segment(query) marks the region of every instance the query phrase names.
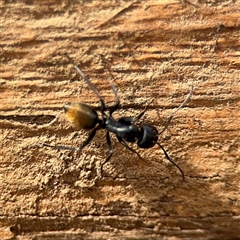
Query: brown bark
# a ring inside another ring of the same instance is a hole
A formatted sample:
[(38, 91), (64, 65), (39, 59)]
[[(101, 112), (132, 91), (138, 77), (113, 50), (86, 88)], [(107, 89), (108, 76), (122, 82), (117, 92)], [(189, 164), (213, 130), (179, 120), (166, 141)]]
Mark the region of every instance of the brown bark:
[[(239, 144), (240, 116), (239, 112), (240, 102), (239, 59), (240, 33), (239, 29), (240, 9), (238, 2), (224, 1), (217, 2), (135, 1), (1, 1), (1, 30), (0, 131), (1, 148), (0, 187), (0, 239), (192, 239), (240, 239)], [(170, 156), (184, 170), (186, 181), (182, 182), (180, 172), (166, 160), (161, 150), (157, 146), (146, 150), (132, 146), (142, 155), (142, 160), (126, 149), (111, 135), (115, 152), (111, 160), (104, 166), (103, 176), (99, 178), (99, 167), (108, 154), (104, 130), (99, 131), (97, 135), (78, 157), (69, 151), (36, 147), (42, 143), (79, 146), (88, 135), (88, 131), (74, 131), (65, 118), (62, 107), (66, 102), (83, 102), (99, 109), (98, 99), (74, 70), (64, 54), (69, 54), (95, 84), (107, 104), (112, 105), (115, 100), (109, 84), (109, 71), (113, 74), (121, 101), (121, 109), (113, 116), (137, 116), (153, 98), (142, 122), (154, 125), (161, 131), (168, 117), (185, 98), (193, 84), (195, 89), (190, 101), (176, 115), (167, 130), (159, 140)], [(110, 64), (105, 66), (103, 58)]]

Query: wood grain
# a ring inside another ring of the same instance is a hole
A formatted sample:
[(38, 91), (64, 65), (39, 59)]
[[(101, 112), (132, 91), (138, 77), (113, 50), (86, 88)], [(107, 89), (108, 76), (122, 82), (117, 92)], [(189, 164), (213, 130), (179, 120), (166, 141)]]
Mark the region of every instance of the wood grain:
[[(0, 239), (240, 239), (240, 188), (239, 146), (240, 114), (239, 48), (240, 44), (240, 6), (238, 1), (111, 1), (44, 1), (1, 1), (0, 90), (0, 139), (1, 143), (0, 158)], [(104, 131), (99, 131), (93, 142), (85, 148), (78, 158), (73, 152), (37, 147), (41, 143), (79, 146), (89, 134), (85, 131), (75, 131), (66, 120), (62, 107), (68, 102), (83, 102), (99, 110), (99, 100), (74, 70), (72, 64), (61, 54), (69, 54), (91, 79), (108, 105), (113, 105), (115, 100), (109, 84), (109, 70), (113, 76), (121, 101), (121, 109), (113, 116), (136, 116), (153, 100), (141, 123), (147, 123), (156, 126), (161, 132), (168, 117), (186, 97), (193, 83), (194, 93), (189, 102), (176, 115), (167, 130), (159, 140), (173, 160), (183, 169), (186, 179), (184, 183), (178, 170), (166, 160), (161, 150), (156, 147), (146, 150), (132, 146), (142, 155), (142, 159), (125, 149), (111, 136), (115, 150), (112, 159), (104, 166), (103, 176), (99, 178), (99, 167), (108, 154)]]

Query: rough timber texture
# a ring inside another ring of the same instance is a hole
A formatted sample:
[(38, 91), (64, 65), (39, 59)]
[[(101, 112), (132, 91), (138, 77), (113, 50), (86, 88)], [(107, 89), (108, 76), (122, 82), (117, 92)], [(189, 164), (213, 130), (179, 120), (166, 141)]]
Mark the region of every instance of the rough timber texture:
[[(7, 0), (1, 1), (0, 70), (0, 139), (1, 143), (0, 164), (0, 239), (166, 239), (240, 239), (240, 147), (240, 79), (240, 6), (238, 2), (228, 1), (116, 1), (62, 1)], [(166, 160), (162, 152), (157, 146), (148, 150), (138, 150), (144, 160), (125, 149), (113, 138), (115, 153), (111, 161), (104, 166), (103, 177), (99, 178), (99, 166), (108, 154), (104, 131), (99, 132), (92, 143), (86, 147), (79, 157), (68, 151), (36, 147), (42, 143), (79, 146), (89, 134), (84, 131), (75, 131), (66, 120), (61, 107), (68, 102), (83, 102), (99, 109), (98, 99), (78, 75), (64, 55), (69, 54), (83, 69), (100, 91), (107, 104), (112, 105), (115, 101), (109, 85), (109, 71), (113, 74), (121, 101), (121, 108), (114, 116), (137, 115), (154, 98), (142, 121), (162, 129), (166, 120), (187, 95), (192, 83), (195, 87), (194, 94), (186, 106), (177, 113), (171, 124), (160, 140), (170, 156), (184, 171), (187, 180), (183, 182), (177, 169)]]

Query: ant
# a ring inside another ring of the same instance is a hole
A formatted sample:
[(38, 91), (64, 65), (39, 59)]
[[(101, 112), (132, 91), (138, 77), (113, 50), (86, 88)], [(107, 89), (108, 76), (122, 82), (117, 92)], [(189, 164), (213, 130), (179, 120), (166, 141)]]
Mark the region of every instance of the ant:
[(158, 143), (158, 136), (164, 132), (167, 128), (177, 111), (184, 106), (191, 96), (193, 92), (193, 85), (186, 99), (182, 103), (169, 117), (163, 129), (159, 134), (157, 129), (153, 126), (145, 124), (141, 126), (137, 126), (136, 124), (145, 113), (148, 106), (136, 117), (122, 117), (117, 120), (112, 116), (115, 111), (119, 109), (120, 103), (119, 97), (114, 83), (110, 79), (110, 84), (116, 100), (116, 104), (108, 108), (99, 93), (90, 80), (69, 56), (65, 55), (73, 65), (78, 74), (80, 75), (99, 99), (101, 108), (101, 120), (96, 111), (86, 104), (80, 103), (67, 103), (63, 108), (68, 119), (71, 122), (79, 129), (92, 130), (86, 140), (77, 148), (58, 145), (54, 146), (46, 144), (42, 144), (43, 146), (80, 152), (84, 148), (91, 142), (99, 129), (106, 129), (106, 139), (109, 151), (109, 154), (101, 166), (101, 173), (104, 165), (109, 161), (113, 154), (113, 148), (110, 137), (110, 132), (116, 135), (117, 138), (120, 143), (129, 150), (136, 154), (141, 158), (138, 152), (137, 152), (128, 145), (127, 142), (132, 143), (137, 142), (138, 148), (152, 148), (156, 143), (161, 148), (165, 156), (181, 173), (183, 179), (184, 181), (184, 174), (181, 168), (173, 161), (171, 159), (162, 145)]

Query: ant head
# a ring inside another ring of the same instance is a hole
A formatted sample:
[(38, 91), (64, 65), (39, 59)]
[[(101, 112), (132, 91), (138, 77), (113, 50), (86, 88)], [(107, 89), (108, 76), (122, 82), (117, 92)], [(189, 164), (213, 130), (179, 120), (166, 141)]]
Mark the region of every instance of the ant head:
[(137, 143), (140, 148), (149, 148), (153, 147), (156, 143), (158, 139), (158, 133), (157, 129), (153, 126), (147, 125), (143, 125), (140, 130), (141, 134)]

